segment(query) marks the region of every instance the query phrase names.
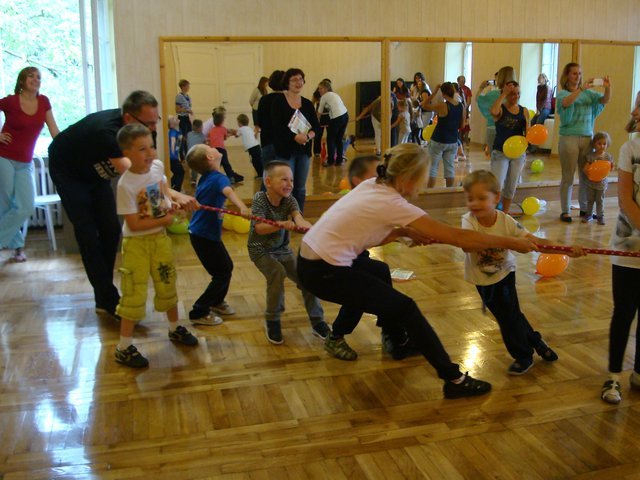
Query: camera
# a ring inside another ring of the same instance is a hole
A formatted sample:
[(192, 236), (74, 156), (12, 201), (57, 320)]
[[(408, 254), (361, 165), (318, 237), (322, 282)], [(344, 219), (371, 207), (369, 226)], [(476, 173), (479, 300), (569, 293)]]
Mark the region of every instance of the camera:
[(493, 86), (495, 86), (495, 80), (491, 79), (493, 80), (487, 80), (487, 84)]
[(594, 78), (592, 82), (592, 85), (595, 86), (604, 86), (604, 79), (602, 78)]

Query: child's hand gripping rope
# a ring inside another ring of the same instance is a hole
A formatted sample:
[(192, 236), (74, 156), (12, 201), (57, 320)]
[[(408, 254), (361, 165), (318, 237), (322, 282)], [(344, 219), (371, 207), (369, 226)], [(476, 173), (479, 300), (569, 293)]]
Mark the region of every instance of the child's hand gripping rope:
[(222, 208), (208, 206), (204, 205), (200, 205), (200, 209), (219, 212), (221, 213), (244, 217), (257, 222), (263, 223), (280, 228), (301, 233), (306, 233), (309, 229), (304, 227), (296, 226), (283, 225), (283, 223), (271, 220), (261, 217), (253, 215), (242, 215), (242, 213)]

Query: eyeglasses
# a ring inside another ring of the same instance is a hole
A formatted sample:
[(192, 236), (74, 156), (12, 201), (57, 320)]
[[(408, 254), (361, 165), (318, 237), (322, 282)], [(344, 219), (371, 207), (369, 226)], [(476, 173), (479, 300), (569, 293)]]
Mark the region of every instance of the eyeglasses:
[(158, 121), (162, 119), (159, 115), (157, 119), (158, 120), (151, 122), (145, 122), (140, 119), (131, 113), (128, 114), (133, 118), (139, 123), (147, 127), (148, 128), (152, 128), (156, 126)]

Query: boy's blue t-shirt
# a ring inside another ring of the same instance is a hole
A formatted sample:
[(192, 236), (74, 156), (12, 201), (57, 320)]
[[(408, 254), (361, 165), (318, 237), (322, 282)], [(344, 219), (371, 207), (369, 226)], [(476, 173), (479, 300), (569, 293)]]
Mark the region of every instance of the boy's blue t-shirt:
[(571, 105), (567, 107), (562, 107), (562, 101), (573, 92), (563, 89), (558, 93), (557, 98), (556, 109), (561, 121), (559, 129), (559, 134), (569, 136), (593, 136), (593, 129), (596, 117), (603, 111), (604, 105), (600, 101), (604, 94), (589, 89), (582, 91)]
[(178, 155), (180, 144), (180, 135), (181, 135), (179, 131), (174, 129), (169, 129), (169, 144), (171, 149), (172, 139), (175, 138), (174, 148), (170, 150), (169, 154), (171, 160), (178, 160), (180, 155)]
[[(227, 197), (223, 193), (223, 189), (231, 185), (229, 179), (222, 173), (215, 171), (210, 171), (201, 176), (196, 190), (195, 197), (200, 204), (219, 208), (223, 207)], [(206, 210), (197, 210), (192, 216), (189, 226), (189, 233), (214, 241), (221, 241), (221, 235), (222, 215), (217, 212)]]

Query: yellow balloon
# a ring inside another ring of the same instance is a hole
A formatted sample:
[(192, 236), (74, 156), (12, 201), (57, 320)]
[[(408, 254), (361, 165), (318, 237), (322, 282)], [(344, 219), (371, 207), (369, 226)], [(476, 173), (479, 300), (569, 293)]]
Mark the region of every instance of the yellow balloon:
[(514, 135), (506, 140), (503, 145), (503, 153), (509, 158), (515, 159), (521, 157), (525, 153), (528, 146), (528, 142), (524, 136), (518, 135)]
[(529, 216), (533, 215), (539, 211), (540, 207), (540, 201), (535, 197), (528, 197), (523, 200), (521, 206), (524, 214)]
[(436, 127), (435, 123), (432, 124), (427, 126), (423, 128), (422, 133), (422, 137), (425, 141), (429, 141)]
[(528, 109), (529, 115), (529, 119), (532, 120), (536, 113), (535, 109)]
[(245, 234), (249, 232), (250, 228), (250, 221), (244, 218), (239, 216), (235, 216), (233, 222), (233, 229), (236, 233)]
[(223, 229), (229, 230), (233, 230), (234, 229), (233, 225), (234, 221), (234, 216), (229, 214), (224, 214), (223, 217), (222, 225)]

